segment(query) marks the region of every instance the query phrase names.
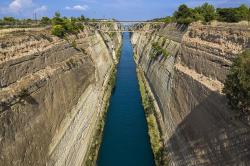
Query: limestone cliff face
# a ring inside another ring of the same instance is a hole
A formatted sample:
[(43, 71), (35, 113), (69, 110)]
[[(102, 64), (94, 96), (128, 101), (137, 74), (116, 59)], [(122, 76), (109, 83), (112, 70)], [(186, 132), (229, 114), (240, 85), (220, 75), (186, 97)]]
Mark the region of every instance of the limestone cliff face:
[[(0, 165), (6, 166), (11, 165), (81, 165), (89, 149), (99, 116), (100, 112), (103, 111), (102, 98), (105, 93), (105, 88), (115, 61), (112, 54), (112, 49), (116, 50), (121, 45), (121, 34), (116, 34), (111, 38), (97, 32), (85, 30), (77, 35), (68, 37), (68, 41), (60, 39), (51, 35), (48, 29), (29, 29), (27, 30), (16, 30), (12, 32), (8, 32), (2, 31), (0, 38)], [(114, 48), (109, 48), (107, 43), (112, 43)], [(76, 48), (73, 47), (73, 40), (76, 44)]]
[[(134, 45), (135, 59), (144, 72), (154, 94), (160, 109), (161, 115), (159, 119), (163, 133), (164, 144), (170, 160), (170, 165), (248, 165), (250, 161), (250, 129), (249, 122), (245, 119), (235, 119), (235, 114), (227, 105), (225, 97), (221, 92), (226, 75), (231, 64), (236, 55), (245, 48), (250, 47), (250, 30), (246, 27), (237, 25), (221, 25), (207, 26), (198, 24), (194, 24), (188, 27), (179, 26), (174, 24), (170, 24), (152, 33), (134, 33), (132, 37), (132, 42)], [(166, 58), (162, 56), (153, 59), (151, 55), (152, 43), (157, 42), (165, 49), (169, 52), (170, 56)]]

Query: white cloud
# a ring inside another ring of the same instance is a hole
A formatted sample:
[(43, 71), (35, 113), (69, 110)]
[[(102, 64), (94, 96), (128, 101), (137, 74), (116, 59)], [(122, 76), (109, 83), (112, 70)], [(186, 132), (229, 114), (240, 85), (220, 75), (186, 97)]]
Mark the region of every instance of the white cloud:
[(9, 5), (7, 9), (7, 11), (17, 13), (15, 12), (19, 12), (26, 8), (32, 7), (33, 5), (33, 4), (32, 0), (13, 0)]
[(0, 6), (0, 15), (5, 16), (23, 17), (32, 17), (32, 16), (34, 12), (38, 13), (42, 13), (48, 10), (48, 7), (45, 5), (41, 5), (35, 4), (34, 0), (13, 0), (4, 6)]
[(34, 12), (40, 13), (38, 12), (43, 12), (47, 11), (48, 7), (47, 9), (47, 6), (43, 5), (39, 7), (34, 10)]
[(76, 5), (74, 6), (70, 7), (68, 6), (64, 8), (67, 10), (71, 10), (80, 11), (84, 11), (88, 9), (88, 5)]

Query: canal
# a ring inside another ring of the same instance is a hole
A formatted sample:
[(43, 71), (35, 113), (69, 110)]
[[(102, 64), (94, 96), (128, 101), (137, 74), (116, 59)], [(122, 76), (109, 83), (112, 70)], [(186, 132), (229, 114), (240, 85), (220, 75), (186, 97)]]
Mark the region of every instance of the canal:
[(142, 104), (136, 72), (136, 65), (133, 58), (133, 53), (132, 46), (130, 40), (129, 33), (123, 33), (123, 45), (121, 53), (121, 58), (117, 68), (117, 75), (116, 86), (112, 95), (104, 129), (103, 139), (102, 142), (97, 163), (98, 166), (154, 166), (154, 162), (153, 155), (150, 144), (149, 137), (147, 133), (147, 124)]

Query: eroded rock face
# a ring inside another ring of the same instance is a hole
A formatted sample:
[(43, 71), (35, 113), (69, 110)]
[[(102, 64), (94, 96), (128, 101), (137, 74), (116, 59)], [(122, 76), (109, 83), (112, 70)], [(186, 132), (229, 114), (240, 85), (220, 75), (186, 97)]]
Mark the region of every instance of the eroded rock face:
[[(182, 27), (174, 24), (170, 24), (151, 34), (147, 33), (134, 33), (132, 39), (134, 45), (135, 59), (144, 72), (157, 100), (161, 113), (160, 124), (163, 131), (163, 137), (165, 144), (165, 148), (168, 153), (171, 165), (248, 165), (250, 161), (250, 129), (249, 122), (244, 119), (235, 119), (235, 114), (227, 105), (225, 97), (221, 92), (226, 75), (234, 58), (245, 48), (250, 47), (250, 33), (249, 29), (243, 26), (235, 24), (231, 25), (207, 26), (198, 24), (194, 24), (188, 27)], [(168, 51), (170, 55), (167, 59), (160, 55), (156, 58), (152, 58), (151, 53), (151, 46), (153, 42), (158, 42)], [(168, 32), (173, 31), (173, 33)]]
[[(81, 165), (88, 151), (96, 127), (96, 123), (102, 110), (102, 96), (104, 95), (111, 69), (114, 65), (114, 61), (112, 53), (106, 43), (112, 43), (114, 49), (118, 49), (121, 43), (121, 34), (115, 34), (114, 38), (102, 37), (103, 34), (86, 30), (80, 33), (76, 36), (68, 36), (69, 42), (50, 35), (49, 31), (45, 29), (33, 29), (14, 33), (3, 32), (0, 38), (1, 45), (0, 50), (0, 103), (0, 164), (5, 166), (12, 165)], [(71, 41), (77, 42), (77, 48), (72, 47)]]

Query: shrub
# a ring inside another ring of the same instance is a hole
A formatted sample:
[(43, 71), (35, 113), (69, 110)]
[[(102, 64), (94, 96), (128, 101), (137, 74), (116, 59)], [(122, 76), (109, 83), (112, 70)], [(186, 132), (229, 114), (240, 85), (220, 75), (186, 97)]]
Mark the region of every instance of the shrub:
[(199, 6), (193, 9), (184, 4), (180, 5), (177, 11), (174, 12), (173, 17), (167, 17), (165, 18), (172, 22), (174, 21), (180, 24), (187, 24), (187, 25), (195, 21), (199, 20), (205, 22), (210, 22), (217, 19), (217, 20), (225, 22), (237, 22), (245, 20), (250, 20), (250, 11), (249, 7), (245, 5), (241, 5), (240, 7), (236, 8), (217, 8), (216, 10), (214, 6), (207, 3), (205, 3), (201, 6)]
[(77, 19), (73, 17), (70, 19), (69, 19), (66, 17), (61, 18), (60, 13), (56, 12), (54, 17), (52, 19), (52, 26), (53, 24), (52, 31), (51, 29), (53, 35), (55, 35), (59, 37), (64, 37), (66, 33), (73, 34), (75, 34), (80, 30), (84, 28), (82, 24), (80, 23), (76, 23)]
[(51, 22), (49, 18), (47, 17), (42, 17), (41, 22), (41, 24), (45, 25), (49, 25)]
[(198, 18), (199, 16), (198, 20), (201, 20), (207, 22), (211, 22), (211, 21), (216, 19), (216, 11), (213, 5), (207, 4), (209, 3), (204, 3), (202, 6), (195, 8), (195, 11), (199, 14)]
[(237, 22), (245, 20), (248, 20), (249, 16), (249, 8), (245, 5), (241, 5), (240, 7), (236, 8), (219, 8), (217, 9), (218, 19), (219, 21), (232, 22)]
[(54, 25), (52, 28), (51, 33), (52, 31), (52, 34), (61, 38), (64, 37), (65, 33), (65, 30), (63, 26), (61, 25)]
[(177, 23), (182, 24), (190, 24), (193, 20), (193, 13), (191, 8), (188, 8), (188, 6), (184, 4), (182, 4), (182, 6), (181, 4), (176, 12), (175, 10), (174, 17), (176, 19)]
[(63, 25), (64, 23), (63, 24), (63, 19), (61, 18), (61, 14), (58, 12), (56, 12), (54, 17), (52, 19), (52, 25)]
[(236, 14), (238, 18), (239, 16), (240, 21), (246, 20), (245, 21), (249, 19), (250, 9), (249, 7), (245, 5), (241, 5), (238, 9), (237, 7), (237, 14)]
[(166, 59), (169, 55), (169, 53), (159, 45), (160, 44), (156, 42), (152, 44), (151, 55), (150, 55), (153, 59), (161, 55), (165, 57)]
[(232, 108), (234, 110), (240, 111), (241, 113), (250, 111), (250, 50), (246, 50), (236, 58), (227, 77), (225, 82), (223, 91), (228, 99), (229, 104)]
[(82, 15), (77, 19), (80, 21), (85, 21), (86, 17), (85, 19), (84, 15)]
[(239, 20), (236, 16), (236, 10), (232, 8), (219, 8), (217, 9), (218, 19), (219, 21), (228, 22), (238, 22)]
[(174, 18), (173, 20), (173, 17), (168, 16), (159, 21), (164, 21), (165, 23), (169, 23), (173, 22)]
[(18, 21), (14, 18), (12, 17), (4, 17), (3, 19), (3, 23), (8, 25), (12, 25), (16, 23), (14, 22)]
[(164, 153), (163, 143), (161, 138), (161, 134), (158, 125), (157, 120), (155, 116), (155, 109), (153, 101), (147, 88), (145, 82), (145, 78), (143, 78), (143, 75), (141, 71), (139, 69), (137, 72), (137, 76), (140, 90), (141, 94), (142, 101), (145, 112), (147, 122), (148, 126), (148, 133), (150, 137), (150, 141), (151, 145), (154, 155), (156, 166), (165, 165), (163, 166), (168, 165), (168, 160), (165, 159), (163, 155)]

